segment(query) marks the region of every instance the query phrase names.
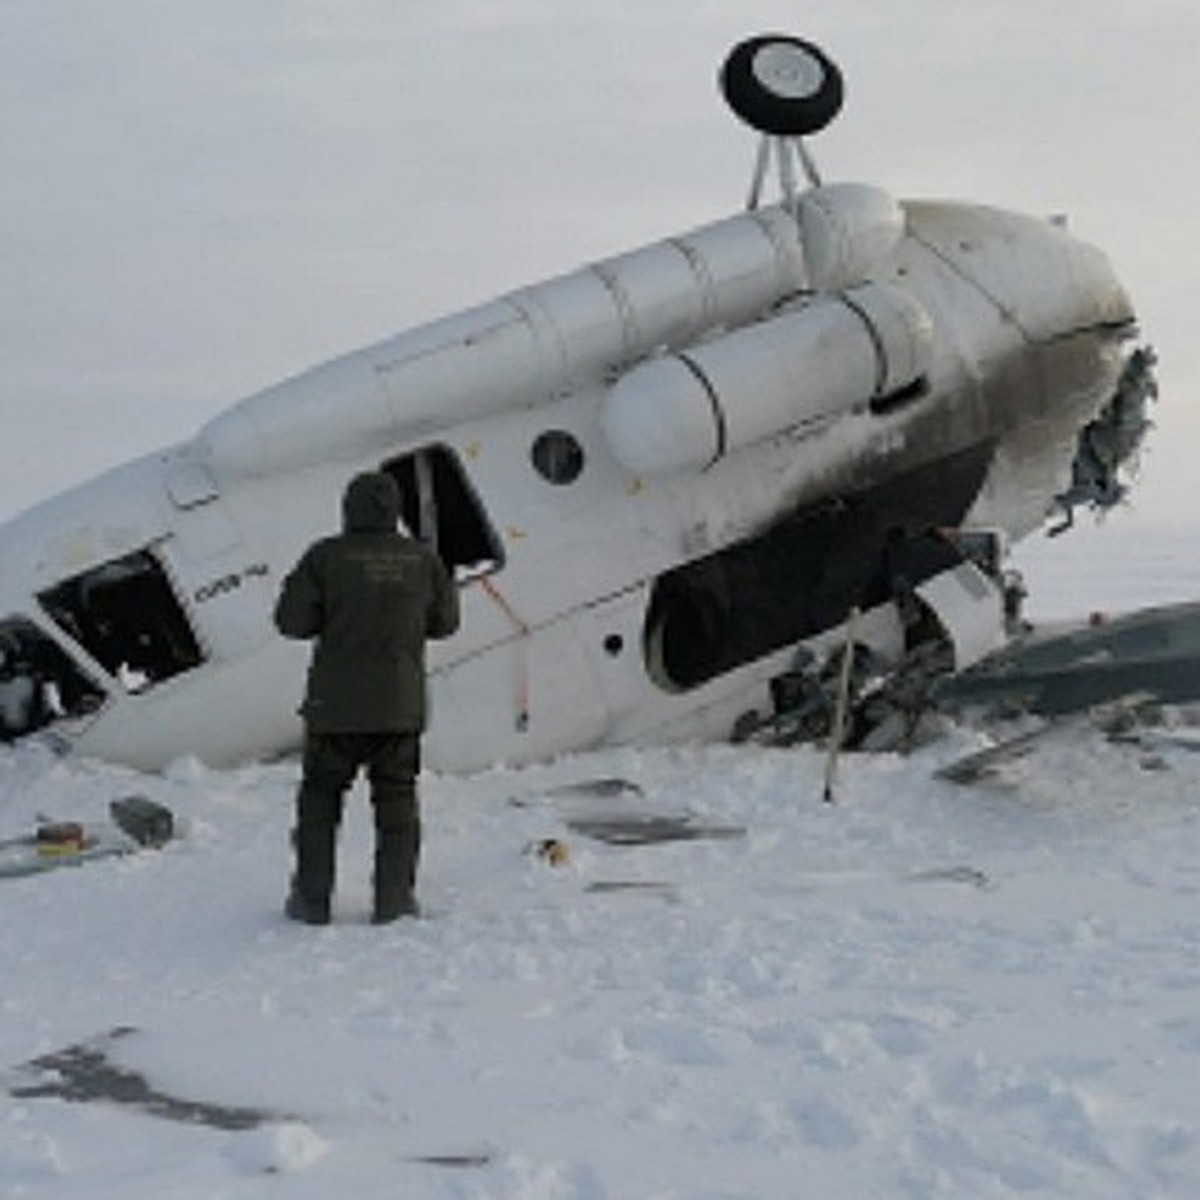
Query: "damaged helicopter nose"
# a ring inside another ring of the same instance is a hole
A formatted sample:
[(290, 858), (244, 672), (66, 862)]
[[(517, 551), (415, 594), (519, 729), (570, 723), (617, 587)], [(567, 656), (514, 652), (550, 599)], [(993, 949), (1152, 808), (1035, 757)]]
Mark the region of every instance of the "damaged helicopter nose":
[(1054, 510), (1062, 515), (1062, 521), (1047, 532), (1055, 537), (1073, 526), (1075, 508), (1082, 505), (1101, 510), (1112, 508), (1125, 498), (1128, 488), (1121, 478), (1122, 471), (1135, 463), (1143, 441), (1152, 424), (1148, 414), (1150, 402), (1158, 397), (1158, 384), (1153, 369), (1157, 359), (1151, 347), (1138, 347), (1129, 357), (1112, 397), (1099, 414), (1079, 431), (1076, 453), (1071, 468), (1071, 482), (1069, 488), (1055, 497)]
[(1090, 331), (1131, 332), (1135, 316), (1133, 304), (1106, 256), (1095, 247), (1072, 236), (1061, 223), (971, 204), (914, 201), (904, 204), (910, 235), (974, 285), (1030, 343), (1042, 343)]

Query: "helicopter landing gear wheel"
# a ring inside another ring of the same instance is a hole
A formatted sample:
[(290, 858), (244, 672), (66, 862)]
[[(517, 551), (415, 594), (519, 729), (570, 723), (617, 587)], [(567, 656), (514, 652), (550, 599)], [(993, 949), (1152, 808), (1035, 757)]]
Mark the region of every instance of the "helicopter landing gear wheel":
[(781, 137), (800, 137), (817, 132), (830, 123), (840, 110), (843, 99), (842, 73), (818, 46), (800, 39), (781, 35), (765, 35), (746, 40), (734, 47), (721, 70), (720, 83), (725, 98), (738, 117), (760, 132)]

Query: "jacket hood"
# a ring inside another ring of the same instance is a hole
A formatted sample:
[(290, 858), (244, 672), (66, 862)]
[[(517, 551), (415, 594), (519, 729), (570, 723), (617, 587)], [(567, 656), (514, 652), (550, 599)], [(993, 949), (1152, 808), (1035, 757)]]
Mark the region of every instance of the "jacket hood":
[(392, 532), (396, 530), (401, 508), (399, 488), (392, 476), (382, 472), (367, 472), (357, 476), (347, 486), (343, 499), (343, 525), (346, 532)]

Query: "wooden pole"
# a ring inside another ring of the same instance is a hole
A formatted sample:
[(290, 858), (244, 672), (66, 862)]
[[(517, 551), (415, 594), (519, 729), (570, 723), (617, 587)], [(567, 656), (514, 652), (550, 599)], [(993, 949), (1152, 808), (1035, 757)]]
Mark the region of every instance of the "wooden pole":
[(850, 686), (850, 677), (853, 658), (854, 641), (860, 609), (855, 605), (850, 611), (846, 625), (846, 635), (839, 680), (833, 727), (830, 736), (826, 763), (823, 798), (825, 803), (835, 803), (834, 788), (838, 755), (844, 738)]

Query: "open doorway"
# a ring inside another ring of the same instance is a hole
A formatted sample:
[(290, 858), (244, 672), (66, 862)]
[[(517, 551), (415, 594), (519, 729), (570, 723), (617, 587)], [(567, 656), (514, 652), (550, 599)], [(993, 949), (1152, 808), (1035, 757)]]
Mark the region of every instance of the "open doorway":
[(400, 488), (403, 520), (411, 534), (432, 547), (459, 582), (495, 572), (504, 564), (502, 546), (455, 453), (446, 445), (434, 444), (387, 461), (381, 468), (395, 479)]
[(65, 580), (39, 595), (38, 600), (57, 625), (130, 692), (136, 693), (200, 664), (204, 658), (193, 631), (158, 559), (148, 550), (140, 550)]

